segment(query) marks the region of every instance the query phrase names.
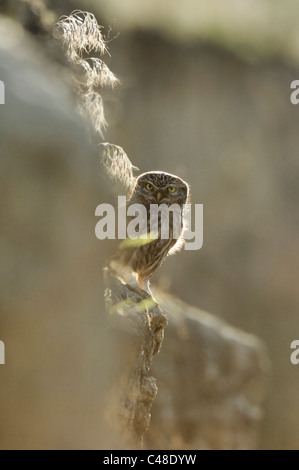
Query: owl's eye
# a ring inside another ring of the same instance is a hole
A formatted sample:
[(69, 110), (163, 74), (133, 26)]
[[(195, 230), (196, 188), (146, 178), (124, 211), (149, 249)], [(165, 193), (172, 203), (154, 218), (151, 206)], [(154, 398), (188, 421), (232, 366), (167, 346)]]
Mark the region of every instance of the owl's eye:
[(153, 185), (149, 183), (146, 184), (146, 189), (148, 190), (152, 190), (153, 189)]
[(176, 188), (172, 186), (169, 186), (168, 189), (168, 191), (172, 193), (176, 191)]

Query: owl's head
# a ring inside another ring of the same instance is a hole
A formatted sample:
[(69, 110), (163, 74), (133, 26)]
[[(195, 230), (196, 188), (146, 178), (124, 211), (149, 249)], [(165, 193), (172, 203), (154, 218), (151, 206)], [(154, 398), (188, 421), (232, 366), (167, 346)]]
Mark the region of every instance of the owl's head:
[(189, 187), (187, 183), (180, 178), (174, 175), (160, 171), (150, 171), (152, 172), (143, 173), (137, 178), (135, 186), (131, 196), (131, 202), (136, 202), (146, 204), (177, 204), (182, 205), (187, 203), (189, 199)]

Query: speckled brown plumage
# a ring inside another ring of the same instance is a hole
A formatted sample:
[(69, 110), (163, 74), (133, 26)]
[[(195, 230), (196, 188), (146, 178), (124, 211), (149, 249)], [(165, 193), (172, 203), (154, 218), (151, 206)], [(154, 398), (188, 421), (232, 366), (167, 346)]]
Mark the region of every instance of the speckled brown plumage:
[[(117, 263), (119, 272), (121, 266), (124, 280), (129, 283), (133, 283), (128, 278), (128, 274), (131, 276), (135, 274), (135, 283), (137, 278), (140, 287), (147, 290), (150, 295), (149, 281), (154, 273), (168, 255), (176, 252), (182, 247), (184, 242), (183, 233), (184, 228), (183, 215), (183, 205), (189, 202), (189, 187), (187, 183), (178, 177), (161, 171), (153, 171), (142, 174), (138, 177), (135, 184), (128, 197), (127, 204), (127, 209), (134, 204), (141, 204), (146, 208), (147, 218), (147, 222), (145, 222), (145, 232), (150, 233), (150, 218), (149, 213), (151, 204), (164, 204), (168, 207), (175, 207), (180, 219), (179, 226), (174, 227), (174, 223), (178, 223), (176, 217), (170, 211), (169, 222), (169, 238), (165, 239), (161, 238), (161, 216), (159, 217), (157, 231), (157, 238), (149, 242), (139, 246), (129, 246), (125, 245), (117, 254), (114, 258)], [(128, 224), (132, 218), (128, 216)]]

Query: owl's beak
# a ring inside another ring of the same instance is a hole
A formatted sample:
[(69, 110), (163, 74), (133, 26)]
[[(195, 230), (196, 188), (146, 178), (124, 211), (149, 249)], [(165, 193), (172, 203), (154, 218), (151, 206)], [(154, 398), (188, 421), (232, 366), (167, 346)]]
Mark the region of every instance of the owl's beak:
[(159, 191), (156, 195), (157, 202), (158, 201), (160, 201), (162, 197), (162, 193), (160, 192)]

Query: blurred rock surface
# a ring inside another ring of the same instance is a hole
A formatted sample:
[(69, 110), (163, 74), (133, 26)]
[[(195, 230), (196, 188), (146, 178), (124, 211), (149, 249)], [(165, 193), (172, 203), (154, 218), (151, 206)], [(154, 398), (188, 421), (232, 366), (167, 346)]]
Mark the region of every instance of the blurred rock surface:
[(168, 320), (168, 325), (165, 331), (165, 339), (158, 360), (154, 361), (153, 373), (157, 379), (158, 393), (152, 411), (152, 422), (146, 437), (146, 444), (152, 448), (167, 449), (183, 448), (190, 449), (254, 449), (259, 448), (261, 420), (263, 416), (263, 400), (265, 393), (266, 379), (269, 372), (269, 362), (263, 343), (255, 336), (247, 334), (240, 330), (232, 327), (214, 316), (189, 305), (174, 297), (161, 294), (161, 307)]
[[(132, 401), (137, 425), (139, 438), (149, 426), (150, 409), (155, 393), (155, 379), (157, 375), (161, 398), (153, 412), (153, 430), (148, 438), (152, 446), (172, 445), (177, 435), (188, 445), (200, 448), (253, 446), (256, 436), (260, 399), (254, 389), (259, 389), (262, 372), (259, 342), (241, 333), (237, 333), (212, 317), (201, 314), (177, 300), (167, 300), (161, 307), (169, 317), (169, 325), (161, 353), (155, 360), (156, 370), (154, 374), (147, 369), (160, 346), (165, 317), (160, 311), (156, 316), (158, 327), (154, 334), (142, 314), (140, 320), (134, 313), (134, 322), (128, 325), (129, 336), (132, 327), (136, 340), (125, 349), (126, 337), (118, 322), (110, 329), (106, 329), (104, 318), (104, 286), (100, 274), (109, 245), (101, 243), (94, 236), (95, 208), (100, 202), (108, 202), (112, 190), (101, 171), (96, 150), (91, 143), (89, 133), (83, 120), (76, 114), (67, 71), (46, 59), (41, 48), (29, 38), (20, 26), (10, 20), (0, 19), (0, 78), (5, 82), (6, 104), (1, 106), (0, 134), (1, 184), (0, 214), (2, 222), (0, 244), (1, 260), (0, 293), (0, 338), (6, 344), (6, 365), (0, 367), (1, 448), (63, 449), (114, 448), (125, 445), (114, 431), (113, 421), (109, 421), (109, 397), (106, 393), (121, 364), (132, 365), (134, 378), (128, 377), (129, 390), (134, 391), (130, 384), (139, 384), (138, 399)], [(134, 364), (135, 344), (142, 345)], [(149, 353), (145, 361), (140, 357), (147, 348)], [(130, 408), (127, 402), (123, 408), (125, 415)], [(124, 350), (118, 340), (120, 336), (124, 341)], [(227, 434), (225, 426), (235, 428)], [(168, 437), (160, 438), (162, 429)]]

